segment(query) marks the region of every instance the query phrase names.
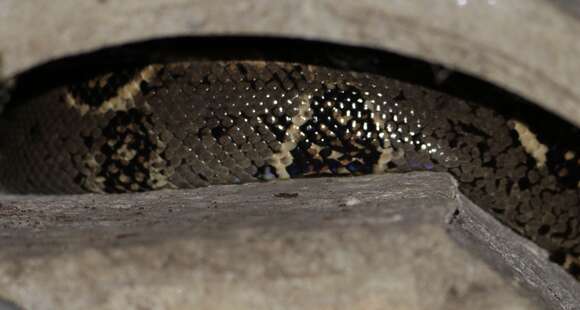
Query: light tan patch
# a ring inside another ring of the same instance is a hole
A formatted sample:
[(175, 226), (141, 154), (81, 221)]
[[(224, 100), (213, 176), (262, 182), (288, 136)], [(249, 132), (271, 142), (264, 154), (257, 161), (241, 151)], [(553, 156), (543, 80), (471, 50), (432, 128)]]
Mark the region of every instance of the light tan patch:
[[(149, 65), (136, 74), (132, 80), (117, 90), (117, 95), (102, 103), (94, 112), (104, 114), (108, 111), (126, 111), (133, 107), (134, 107), (134, 98), (140, 91), (140, 85), (142, 81), (150, 82), (155, 75), (159, 70), (161, 66), (159, 65)], [(87, 104), (83, 102), (78, 102), (69, 91), (65, 95), (65, 101), (69, 106), (78, 110), (81, 115), (84, 115), (90, 111), (91, 111), (91, 107)], [(94, 86), (106, 84), (106, 81), (111, 74), (106, 74), (88, 82)]]
[(95, 158), (93, 154), (88, 153), (83, 156), (81, 163), (84, 166), (81, 170), (83, 177), (81, 181), (81, 187), (91, 192), (98, 193), (104, 193), (105, 182), (105, 178), (98, 176), (100, 169), (100, 165)]
[(546, 157), (548, 150), (547, 146), (539, 142), (536, 136), (526, 125), (519, 121), (515, 120), (510, 120), (514, 123), (514, 128), (518, 134), (519, 140), (523, 147), (526, 152), (536, 160), (536, 166), (539, 168), (545, 166), (547, 158)]
[(291, 124), (286, 131), (286, 136), (283, 143), (281, 145), (280, 150), (272, 155), (268, 162), (274, 169), (276, 174), (282, 179), (287, 179), (291, 178), (285, 168), (293, 162), (293, 157), (291, 152), (303, 138), (301, 134), (300, 127), (312, 117), (312, 112), (309, 103), (309, 99), (305, 95), (300, 97), (299, 111), (293, 118), (292, 116)]
[(176, 186), (172, 184), (169, 180), (170, 176), (166, 172), (165, 161), (157, 154), (155, 154), (155, 157), (152, 162), (150, 162), (148, 167), (149, 177), (148, 185), (153, 189), (172, 188), (176, 188)]
[[(394, 150), (390, 145), (382, 149), (379, 149), (381, 155), (380, 156), (373, 168), (373, 173), (384, 173), (387, 171), (387, 167), (388, 163), (401, 158), (404, 156), (404, 152), (402, 149), (396, 152)], [(388, 144), (388, 139), (384, 141)]]
[(575, 152), (571, 151), (567, 151), (564, 155), (564, 159), (568, 161), (569, 161), (575, 158)]
[[(261, 70), (265, 68), (269, 62), (262, 60), (245, 60), (241, 63), (250, 67), (254, 67)], [(226, 63), (225, 61), (224, 64)]]
[(574, 265), (580, 265), (580, 259), (569, 254), (566, 254), (566, 257), (564, 262), (562, 266), (567, 270), (568, 270)]

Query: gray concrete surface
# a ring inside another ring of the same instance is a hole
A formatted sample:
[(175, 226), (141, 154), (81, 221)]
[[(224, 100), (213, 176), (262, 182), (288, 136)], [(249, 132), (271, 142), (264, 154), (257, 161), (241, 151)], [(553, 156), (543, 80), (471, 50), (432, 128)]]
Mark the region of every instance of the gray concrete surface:
[(358, 1), (312, 0), (297, 1), (239, 0), (147, 0), (123, 1), (91, 0), (87, 1), (65, 0), (54, 2), (39, 0), (2, 0), (0, 4), (0, 53), (5, 60), (4, 75), (10, 76), (40, 62), (93, 49), (131, 41), (175, 35), (239, 34), (284, 36), (315, 39), (383, 48), (437, 62), (495, 82), (542, 105), (574, 123), (580, 124), (580, 85), (577, 81), (580, 73), (580, 62), (575, 60), (580, 51), (580, 41), (576, 39), (580, 30), (580, 20), (551, 1), (543, 0), (512, 1), (498, 0), (441, 0), (435, 4), (429, 0), (399, 1), (367, 0)]
[[(543, 251), (512, 233), (460, 196), (451, 177), (446, 174), (415, 173), (415, 174), (372, 176), (356, 178), (311, 179), (229, 186), (218, 186), (188, 191), (166, 191), (135, 195), (40, 197), (0, 196), (0, 295), (28, 309), (371, 309), (545, 309), (573, 309), (580, 301), (574, 292), (579, 286), (557, 267), (547, 262)], [(484, 260), (480, 259), (480, 249), (485, 249)]]

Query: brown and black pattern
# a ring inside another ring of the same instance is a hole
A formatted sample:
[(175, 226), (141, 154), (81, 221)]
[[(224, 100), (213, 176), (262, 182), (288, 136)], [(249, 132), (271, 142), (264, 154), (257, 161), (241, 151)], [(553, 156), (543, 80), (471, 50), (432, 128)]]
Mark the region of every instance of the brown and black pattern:
[(419, 86), (378, 75), (296, 63), (253, 61), (193, 61), (147, 66), (133, 71), (107, 74), (76, 85), (54, 89), (11, 107), (0, 122), (0, 182), (4, 190), (19, 193), (76, 193), (91, 192), (114, 193), (249, 182), (270, 179), (428, 170), (448, 172), (455, 176), (463, 193), (513, 229), (549, 250), (553, 259), (576, 276), (580, 276), (580, 150), (578, 129), (567, 125), (547, 123), (540, 118), (538, 127), (524, 119)]
[(118, 96), (119, 89), (126, 85), (134, 79), (140, 70), (135, 68), (131, 68), (108, 73), (86, 81), (81, 81), (68, 86), (68, 91), (75, 101), (89, 106), (92, 108), (99, 108), (104, 103), (113, 98)]

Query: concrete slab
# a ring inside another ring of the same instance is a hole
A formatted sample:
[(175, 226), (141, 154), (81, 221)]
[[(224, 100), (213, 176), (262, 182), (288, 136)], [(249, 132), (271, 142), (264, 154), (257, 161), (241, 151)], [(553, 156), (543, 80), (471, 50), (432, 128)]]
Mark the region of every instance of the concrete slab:
[[(580, 302), (574, 292), (579, 286), (572, 278), (547, 261), (543, 250), (517, 236), (460, 196), (452, 178), (446, 174), (414, 173), (353, 178), (311, 179), (249, 184), (237, 186), (217, 186), (185, 191), (167, 191), (127, 195), (37, 196), (0, 196), (0, 296), (28, 309), (63, 309), (76, 308), (123, 309), (148, 307), (158, 309), (202, 308), (213, 309), (472, 309), (572, 309)], [(481, 249), (488, 253), (480, 260)]]

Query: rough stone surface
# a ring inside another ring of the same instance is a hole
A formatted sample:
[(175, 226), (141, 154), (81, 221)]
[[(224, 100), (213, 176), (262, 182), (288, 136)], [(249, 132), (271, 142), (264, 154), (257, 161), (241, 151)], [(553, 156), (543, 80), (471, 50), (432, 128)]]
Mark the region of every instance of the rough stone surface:
[(440, 63), (495, 82), (533, 100), (573, 122), (580, 125), (580, 86), (577, 82), (580, 71), (580, 62), (574, 60), (580, 52), (580, 41), (576, 38), (580, 31), (580, 20), (552, 1), (542, 0), (516, 1), (484, 0), (458, 0), (438, 1), (436, 5), (427, 0), (407, 1), (364, 0), (360, 1), (314, 0), (297, 1), (291, 0), (272, 1), (268, 0), (166, 0), (111, 1), (95, 0), (87, 1), (63, 0), (56, 2), (37, 0), (5, 0), (0, 2), (0, 53), (5, 61), (4, 75), (10, 76), (31, 66), (54, 58), (130, 41), (178, 35), (234, 34), (286, 36), (338, 42), (382, 48)]
[[(414, 173), (353, 178), (311, 179), (229, 186), (218, 186), (186, 191), (166, 191), (132, 195), (38, 196), (0, 196), (0, 296), (29, 309), (127, 309), (131, 308), (274, 309), (542, 309), (570, 309), (580, 301), (573, 293), (579, 285), (544, 258), (546, 253), (512, 233), (460, 196), (452, 178), (446, 174)], [(477, 256), (481, 247), (487, 249), (486, 260), (504, 273), (507, 269), (514, 277), (504, 277)], [(467, 241), (461, 246), (449, 237), (448, 230), (457, 239)]]
[(491, 216), (475, 205), (463, 195), (458, 195), (458, 212), (452, 215), (449, 221), (451, 227), (449, 231), (451, 236), (461, 244), (475, 252), (477, 256), (487, 261), (505, 275), (511, 274), (517, 282), (523, 283), (525, 287), (531, 288), (533, 295), (539, 296), (549, 304), (551, 309), (578, 309), (580, 302), (580, 285), (568, 275), (558, 266), (548, 262), (548, 256), (546, 252), (528, 240), (517, 237), (506, 227), (494, 220)]

